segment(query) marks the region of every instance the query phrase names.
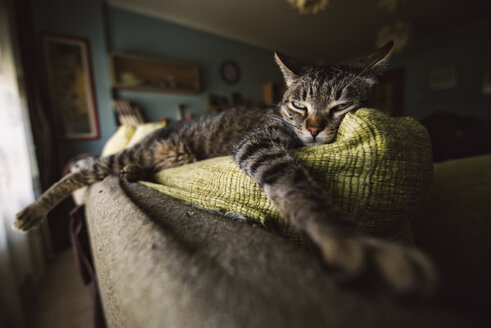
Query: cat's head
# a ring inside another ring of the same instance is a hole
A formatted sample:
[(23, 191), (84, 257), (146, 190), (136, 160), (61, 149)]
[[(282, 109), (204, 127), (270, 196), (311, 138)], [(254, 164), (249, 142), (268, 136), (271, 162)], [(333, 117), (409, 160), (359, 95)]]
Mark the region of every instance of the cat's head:
[(338, 127), (346, 113), (360, 108), (366, 101), (370, 94), (370, 90), (377, 80), (377, 76), (381, 74), (393, 47), (393, 41), (389, 43), (363, 60), (354, 64), (322, 66), (301, 65), (291, 59), (276, 53), (275, 58), (284, 76), (287, 88), (280, 105), (282, 117), (290, 123), (295, 132), (305, 144), (323, 144), (332, 142), (337, 132)]

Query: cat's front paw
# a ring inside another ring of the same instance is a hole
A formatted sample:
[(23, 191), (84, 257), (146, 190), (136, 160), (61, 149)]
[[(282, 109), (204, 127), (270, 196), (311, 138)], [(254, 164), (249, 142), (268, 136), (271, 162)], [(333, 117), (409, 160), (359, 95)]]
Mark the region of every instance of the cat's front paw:
[(44, 212), (37, 209), (34, 205), (30, 205), (23, 210), (16, 214), (16, 219), (13, 224), (13, 228), (22, 231), (26, 231), (38, 225), (42, 222), (46, 215)]
[(402, 296), (429, 296), (435, 291), (437, 283), (437, 273), (431, 261), (421, 252), (413, 248), (361, 234), (356, 233), (352, 235), (344, 234), (340, 236), (330, 234), (315, 242), (327, 267), (341, 276), (355, 281), (370, 282), (375, 282), (383, 288)]

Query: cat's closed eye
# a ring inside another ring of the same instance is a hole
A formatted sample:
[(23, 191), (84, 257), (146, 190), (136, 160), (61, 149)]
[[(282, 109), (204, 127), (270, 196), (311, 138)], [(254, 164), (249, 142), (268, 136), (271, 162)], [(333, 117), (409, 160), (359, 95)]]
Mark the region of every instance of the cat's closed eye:
[(351, 107), (353, 105), (350, 103), (342, 103), (344, 104), (340, 104), (332, 108), (331, 110), (335, 112), (339, 112), (347, 109)]

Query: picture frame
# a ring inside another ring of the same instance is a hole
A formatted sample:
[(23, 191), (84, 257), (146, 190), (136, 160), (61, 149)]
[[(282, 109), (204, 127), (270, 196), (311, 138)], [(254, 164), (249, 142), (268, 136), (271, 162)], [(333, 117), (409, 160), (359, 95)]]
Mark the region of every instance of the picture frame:
[(45, 75), (50, 108), (52, 113), (58, 136), (63, 139), (70, 140), (94, 140), (100, 138), (100, 132), (94, 86), (89, 44), (88, 40), (80, 37), (46, 33), (41, 36), (43, 58), (45, 69)]
[(457, 87), (458, 83), (458, 73), (457, 69), (455, 65), (450, 65), (448, 66), (444, 66), (433, 68), (429, 73), (429, 89), (434, 91), (447, 90), (453, 89)]

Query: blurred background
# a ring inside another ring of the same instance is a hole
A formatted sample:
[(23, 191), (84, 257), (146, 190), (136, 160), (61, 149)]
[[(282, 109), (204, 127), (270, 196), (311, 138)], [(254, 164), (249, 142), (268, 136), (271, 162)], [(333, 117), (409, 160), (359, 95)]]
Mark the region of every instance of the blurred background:
[[(413, 116), (427, 127), (433, 140), (435, 162), (491, 152), (491, 3), (486, 0), (203, 0), (0, 0), (0, 157), (1, 167), (0, 266), (2, 327), (22, 327), (29, 324), (27, 313), (37, 306), (35, 292), (53, 266), (70, 271), (55, 261), (70, 246), (66, 216), (72, 204), (66, 202), (51, 215), (48, 223), (32, 233), (20, 234), (11, 230), (10, 226), (16, 213), (60, 177), (66, 164), (76, 155), (101, 152), (103, 146), (119, 125), (146, 122), (166, 122), (233, 107), (270, 105), (280, 100), (284, 86), (273, 58), (274, 50), (316, 65), (355, 61), (391, 40), (395, 41), (395, 51), (385, 74), (372, 94), (371, 105), (393, 116)], [(91, 315), (88, 301), (82, 308)], [(55, 288), (57, 278), (50, 278)]]

